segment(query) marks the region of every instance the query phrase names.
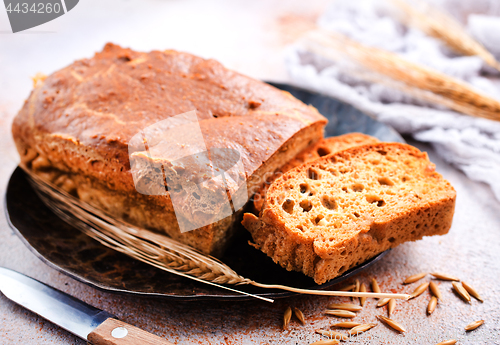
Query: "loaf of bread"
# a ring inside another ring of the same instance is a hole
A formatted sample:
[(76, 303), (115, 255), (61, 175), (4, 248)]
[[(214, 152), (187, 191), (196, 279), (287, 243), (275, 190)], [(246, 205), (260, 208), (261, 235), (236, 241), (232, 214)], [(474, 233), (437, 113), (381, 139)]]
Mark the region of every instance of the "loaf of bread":
[(379, 143), (355, 147), (326, 156), (292, 169), (276, 180), (267, 191), (263, 208), (259, 218), (249, 212), (244, 215), (243, 225), (249, 230), (257, 247), (286, 269), (300, 271), (313, 278), (320, 285), (382, 252), (406, 241), (418, 240), (425, 236), (446, 234), (451, 226), (456, 194), (452, 186), (438, 174), (426, 154), (409, 145), (394, 143)]
[(259, 214), (262, 208), (267, 190), (274, 180), (275, 180), (286, 172), (300, 165), (314, 160), (321, 157), (352, 147), (379, 142), (378, 139), (368, 135), (360, 133), (350, 133), (334, 137), (325, 138), (303, 151), (267, 178), (265, 185), (256, 192), (253, 197), (253, 204), (255, 213)]
[[(165, 233), (206, 253), (217, 255), (221, 253), (231, 234), (236, 217), (235, 213), (220, 219), (221, 206), (211, 196), (230, 194), (219, 177), (198, 182), (193, 176), (186, 176), (186, 164), (194, 162), (186, 159), (167, 165), (172, 159), (192, 154), (199, 143), (193, 143), (193, 134), (187, 130), (157, 133), (163, 120), (191, 112), (197, 120), (196, 128), (202, 136), (207, 152), (236, 152), (235, 161), (239, 161), (241, 169), (235, 179), (226, 178), (227, 185), (235, 181), (248, 184), (248, 190), (254, 190), (263, 184), (265, 174), (276, 170), (302, 151), (322, 138), (326, 119), (313, 108), (302, 103), (290, 95), (267, 84), (228, 70), (214, 60), (207, 60), (185, 53), (173, 51), (142, 53), (107, 44), (102, 52), (96, 54), (93, 58), (80, 60), (54, 73), (37, 85), (14, 120), (12, 132), (23, 165), (84, 200), (119, 218), (141, 227)], [(167, 179), (168, 194), (164, 185), (150, 193), (137, 192), (136, 186), (148, 184), (152, 168), (164, 183)], [(182, 233), (179, 229), (179, 218), (187, 218), (195, 224), (206, 224), (194, 230)], [(176, 187), (176, 177), (183, 178), (200, 192)], [(170, 194), (175, 193), (180, 205), (174, 210)], [(129, 154), (137, 159), (133, 165), (129, 158)], [(205, 191), (207, 201), (200, 200)]]

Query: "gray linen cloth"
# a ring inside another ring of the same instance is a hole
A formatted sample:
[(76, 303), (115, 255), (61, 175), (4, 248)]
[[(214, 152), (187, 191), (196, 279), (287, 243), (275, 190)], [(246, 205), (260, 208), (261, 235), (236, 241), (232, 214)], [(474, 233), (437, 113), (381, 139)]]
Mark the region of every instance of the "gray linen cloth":
[[(465, 173), (470, 179), (484, 182), (490, 185), (497, 199), (500, 200), (500, 122), (464, 115), (420, 101), (381, 84), (360, 82), (343, 74), (341, 66), (307, 50), (299, 41), (286, 52), (286, 64), (291, 77), (295, 84), (327, 94), (352, 104), (363, 111), (392, 126), (401, 133), (410, 134), (417, 140), (432, 143), (438, 154)], [(410, 60), (430, 67), (467, 82), (488, 95), (500, 100), (500, 74), (484, 64), (479, 57), (458, 55), (449, 50), (441, 41), (428, 36), (418, 29), (404, 26), (390, 4), (381, 0), (338, 0), (318, 19), (318, 25), (325, 30), (341, 33), (361, 43), (395, 52)], [(442, 0), (433, 1), (464, 23), (469, 32), (499, 58), (500, 54), (500, 0)]]

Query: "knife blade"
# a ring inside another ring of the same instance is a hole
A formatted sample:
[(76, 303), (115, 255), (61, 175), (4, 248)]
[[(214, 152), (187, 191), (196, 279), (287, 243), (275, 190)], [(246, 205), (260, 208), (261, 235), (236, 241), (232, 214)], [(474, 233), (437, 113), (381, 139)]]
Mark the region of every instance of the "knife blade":
[(20, 273), (0, 266), (0, 290), (7, 298), (28, 309), (77, 336), (95, 345), (121, 345), (142, 344), (173, 345), (164, 339), (116, 319), (114, 315), (89, 305), (65, 293)]

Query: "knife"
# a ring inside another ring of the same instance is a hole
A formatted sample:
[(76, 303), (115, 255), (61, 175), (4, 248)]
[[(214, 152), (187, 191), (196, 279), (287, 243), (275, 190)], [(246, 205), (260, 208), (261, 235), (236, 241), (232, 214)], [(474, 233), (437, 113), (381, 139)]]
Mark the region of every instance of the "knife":
[(15, 271), (0, 267), (0, 291), (8, 298), (18, 304), (32, 311), (46, 319), (94, 345), (137, 345), (142, 344), (153, 345), (174, 345), (164, 339), (121, 321), (117, 320), (115, 316), (102, 310), (93, 307), (69, 295)]

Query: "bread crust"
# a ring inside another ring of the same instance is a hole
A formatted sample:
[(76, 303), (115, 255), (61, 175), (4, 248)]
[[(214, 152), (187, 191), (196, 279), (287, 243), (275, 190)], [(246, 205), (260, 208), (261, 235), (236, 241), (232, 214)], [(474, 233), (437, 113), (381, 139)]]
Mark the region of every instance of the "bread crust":
[[(347, 149), (302, 165), (287, 172), (273, 183), (267, 193), (265, 203), (259, 218), (249, 213), (245, 214), (242, 223), (251, 233), (256, 246), (288, 270), (301, 271), (321, 284), (386, 250), (407, 241), (415, 241), (425, 236), (446, 234), (451, 226), (454, 210), (456, 193), (452, 186), (437, 173), (426, 154), (406, 144), (388, 143), (378, 143)], [(309, 183), (314, 196), (302, 197), (296, 184)], [(329, 208), (322, 207), (321, 197), (329, 196)], [(311, 180), (308, 176), (313, 169), (319, 174)]]
[[(85, 188), (87, 198), (119, 217), (123, 217), (122, 200), (125, 195), (132, 215), (129, 221), (167, 234), (187, 242), (207, 253), (218, 254), (226, 241), (225, 234), (234, 222), (234, 215), (224, 220), (181, 235), (175, 220), (171, 201), (168, 195), (141, 195), (136, 191), (130, 168), (128, 142), (136, 133), (169, 117), (195, 110), (207, 147), (235, 147), (239, 150), (249, 188), (262, 184), (262, 174), (276, 169), (308, 146), (320, 139), (327, 120), (312, 107), (307, 106), (285, 92), (227, 69), (214, 60), (207, 60), (185, 53), (172, 51), (141, 53), (107, 43), (102, 52), (97, 53), (93, 58), (80, 60), (52, 74), (34, 89), (13, 122), (12, 133), (23, 164), (34, 171), (54, 180), (65, 180), (67, 186), (74, 184), (73, 191), (79, 196)], [(150, 214), (153, 218), (160, 212), (164, 212), (162, 225), (154, 219), (139, 221), (144, 215), (144, 204), (158, 210)], [(91, 198), (88, 193), (100, 194)]]

